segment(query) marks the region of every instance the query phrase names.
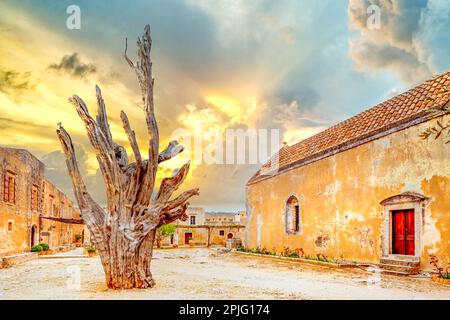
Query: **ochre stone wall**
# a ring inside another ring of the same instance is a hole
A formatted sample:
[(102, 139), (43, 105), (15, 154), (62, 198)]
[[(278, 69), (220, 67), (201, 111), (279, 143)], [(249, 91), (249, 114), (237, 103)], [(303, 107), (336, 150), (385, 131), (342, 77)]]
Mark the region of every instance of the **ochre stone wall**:
[[(39, 214), (42, 209), (42, 205), (43, 199), (42, 192), (38, 193), (38, 210), (34, 211), (31, 210), (31, 189), (34, 184), (41, 191), (43, 187), (44, 175), (44, 164), (37, 159), (28, 152), (24, 150), (5, 148), (0, 148), (0, 255), (6, 255), (29, 251), (31, 243), (31, 225), (39, 226)], [(7, 172), (13, 173), (16, 179), (15, 194), (15, 199), (14, 203), (4, 202), (4, 179)], [(12, 230), (8, 230), (9, 223), (12, 223)]]
[[(389, 197), (407, 191), (419, 193), (430, 198), (423, 206), (419, 228), (421, 268), (430, 270), (429, 254), (435, 252), (444, 266), (450, 261), (450, 145), (445, 143), (445, 139), (422, 140), (418, 135), (431, 125), (435, 125), (438, 118), (403, 130), (354, 148), (247, 186), (247, 248), (263, 247), (272, 251), (281, 252), (285, 246), (292, 250), (302, 248), (306, 255), (315, 256), (319, 253), (325, 254), (328, 258), (342, 258), (352, 261), (379, 263), (384, 243), (384, 218), (383, 207), (379, 202)], [(287, 236), (285, 230), (284, 217), (286, 200), (292, 195), (297, 195), (300, 205), (300, 233)], [(450, 123), (450, 115), (439, 117), (442, 123)]]
[[(2, 256), (30, 251), (32, 245), (43, 241), (53, 247), (69, 244), (75, 242), (75, 234), (83, 232), (83, 225), (72, 225), (40, 218), (46, 216), (61, 218), (79, 218), (79, 213), (71, 200), (51, 183), (44, 178), (45, 165), (26, 150), (0, 147), (0, 255)], [(15, 202), (11, 203), (4, 200), (4, 184), (5, 176), (8, 172), (15, 176)], [(31, 202), (33, 185), (37, 190), (37, 208), (32, 207)], [(32, 240), (32, 229), (35, 229), (35, 236)]]

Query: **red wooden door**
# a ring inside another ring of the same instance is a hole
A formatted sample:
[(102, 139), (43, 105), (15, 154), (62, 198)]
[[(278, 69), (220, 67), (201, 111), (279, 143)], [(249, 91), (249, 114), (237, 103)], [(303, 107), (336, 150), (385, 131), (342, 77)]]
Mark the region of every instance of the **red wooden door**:
[(192, 233), (185, 233), (185, 243), (186, 245), (189, 244), (189, 241), (192, 237)]
[(404, 211), (396, 211), (392, 212), (393, 224), (393, 254), (414, 255), (414, 210), (406, 210)]

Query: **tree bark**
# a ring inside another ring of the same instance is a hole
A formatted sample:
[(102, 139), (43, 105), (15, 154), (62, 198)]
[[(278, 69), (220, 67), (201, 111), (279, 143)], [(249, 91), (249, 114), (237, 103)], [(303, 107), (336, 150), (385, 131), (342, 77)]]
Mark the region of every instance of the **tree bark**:
[(153, 287), (155, 283), (150, 270), (156, 228), (179, 219), (187, 220), (186, 210), (188, 206), (188, 199), (199, 194), (197, 189), (188, 190), (171, 200), (172, 195), (182, 183), (189, 170), (189, 161), (172, 177), (163, 179), (156, 198), (151, 198), (155, 183), (158, 164), (171, 158), (184, 150), (176, 141), (170, 142), (167, 148), (159, 154), (159, 136), (157, 123), (154, 115), (152, 65), (150, 57), (151, 44), (150, 27), (146, 25), (142, 38), (137, 38), (138, 60), (135, 64), (128, 58), (125, 47), (125, 60), (136, 73), (141, 89), (147, 129), (149, 137), (149, 152), (147, 160), (143, 160), (134, 132), (131, 127), (127, 116), (123, 110), (120, 116), (136, 162), (130, 163), (124, 147), (117, 144), (113, 141), (107, 117), (105, 104), (100, 88), (96, 86), (98, 110), (96, 120), (90, 116), (87, 106), (81, 98), (75, 95), (68, 100), (74, 105), (85, 126), (87, 134), (95, 152), (106, 187), (107, 203), (105, 210), (100, 207), (89, 194), (79, 170), (71, 137), (60, 123), (56, 131), (66, 157), (66, 161), (75, 196), (83, 218), (92, 235), (92, 240), (99, 253), (104, 270), (108, 288), (116, 289)]

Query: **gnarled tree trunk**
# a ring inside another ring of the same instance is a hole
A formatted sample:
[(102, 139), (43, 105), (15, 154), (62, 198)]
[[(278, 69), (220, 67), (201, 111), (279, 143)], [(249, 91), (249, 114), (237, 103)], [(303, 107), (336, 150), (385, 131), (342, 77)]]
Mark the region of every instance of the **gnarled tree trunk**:
[(125, 113), (121, 111), (121, 119), (136, 161), (129, 164), (125, 149), (113, 141), (107, 118), (105, 106), (100, 89), (96, 87), (98, 114), (96, 120), (91, 117), (83, 100), (76, 95), (68, 99), (75, 107), (86, 128), (87, 134), (94, 149), (106, 185), (107, 201), (107, 209), (102, 209), (88, 193), (79, 170), (71, 138), (65, 129), (60, 124), (57, 133), (66, 157), (66, 161), (74, 192), (83, 218), (92, 235), (93, 242), (98, 250), (105, 273), (107, 286), (111, 288), (147, 288), (155, 285), (150, 268), (156, 228), (179, 219), (186, 220), (187, 199), (198, 194), (198, 189), (187, 190), (174, 199), (170, 199), (174, 191), (181, 185), (189, 170), (189, 162), (180, 168), (174, 176), (162, 180), (157, 196), (152, 200), (158, 164), (182, 152), (183, 148), (175, 141), (170, 142), (166, 149), (159, 153), (159, 136), (157, 123), (154, 115), (152, 65), (150, 57), (151, 42), (150, 28), (147, 24), (142, 39), (137, 40), (138, 52), (138, 61), (134, 63), (124, 54), (126, 60), (137, 76), (141, 88), (146, 121), (149, 137), (149, 151), (148, 160), (143, 160), (135, 136)]

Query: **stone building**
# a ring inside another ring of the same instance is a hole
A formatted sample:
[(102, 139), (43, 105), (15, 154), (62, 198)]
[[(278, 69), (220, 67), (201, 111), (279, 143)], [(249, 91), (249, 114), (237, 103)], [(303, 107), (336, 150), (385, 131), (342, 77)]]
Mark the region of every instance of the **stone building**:
[(384, 268), (404, 272), (430, 269), (429, 254), (436, 254), (444, 266), (450, 262), (450, 147), (445, 137), (422, 139), (421, 133), (433, 126), (450, 123), (450, 115), (445, 111), (438, 114), (428, 111), (432, 108), (448, 105), (450, 98), (450, 71), (331, 127), (324, 131), (291, 146), (284, 145), (272, 159), (277, 160), (265, 164), (247, 183), (247, 208), (248, 220), (246, 234), (246, 245), (250, 248), (260, 247), (280, 253), (286, 247), (314, 258), (319, 253), (331, 258), (378, 264)]
[(208, 212), (206, 215), (205, 221), (208, 226), (213, 226), (210, 233), (210, 243), (217, 244), (225, 246), (227, 239), (234, 239), (238, 238), (244, 241), (245, 235), (245, 211), (238, 212)]
[(245, 211), (237, 212), (205, 212), (204, 208), (196, 207), (189, 207), (187, 210), (188, 219), (185, 221), (176, 221), (177, 231), (175, 235), (163, 241), (163, 246), (225, 246), (227, 239), (239, 238), (243, 240), (245, 232)]
[(26, 150), (0, 147), (0, 180), (2, 184), (0, 191), (0, 255), (8, 255), (30, 251), (31, 247), (43, 241), (53, 247), (64, 245), (74, 242), (75, 234), (83, 229), (82, 225), (77, 226), (47, 219), (45, 218), (68, 218), (72, 219), (76, 211), (71, 200), (59, 190), (44, 177), (45, 167), (43, 163)]

